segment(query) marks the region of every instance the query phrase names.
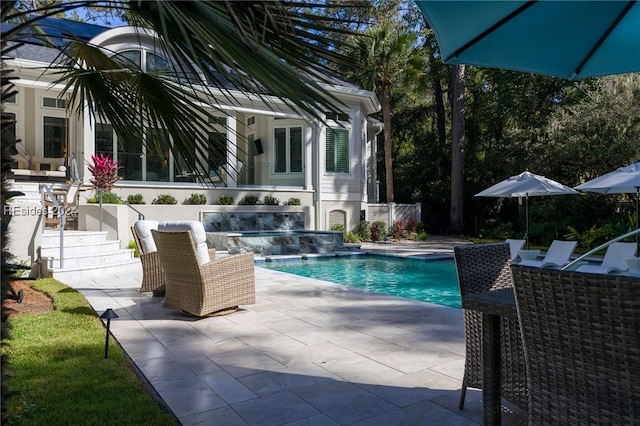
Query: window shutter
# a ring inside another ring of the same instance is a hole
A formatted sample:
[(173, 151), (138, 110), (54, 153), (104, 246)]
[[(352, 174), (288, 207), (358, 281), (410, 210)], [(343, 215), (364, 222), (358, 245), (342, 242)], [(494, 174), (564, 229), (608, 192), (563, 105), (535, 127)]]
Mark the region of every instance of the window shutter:
[(302, 172), (302, 127), (291, 127), (290, 130), (290, 172)]
[(275, 157), (275, 173), (286, 173), (286, 160), (287, 162), (286, 153), (286, 128), (275, 128), (274, 131)]
[(335, 148), (334, 139), (335, 133), (333, 129), (327, 127), (326, 132), (326, 157), (325, 161), (326, 165), (326, 172), (335, 172), (335, 164), (334, 160), (335, 156)]
[(349, 142), (349, 131), (345, 129), (335, 129), (327, 128), (326, 147), (326, 172), (349, 173), (350, 169)]
[(344, 129), (336, 130), (335, 144), (336, 142), (335, 152), (336, 164), (335, 171), (342, 173), (350, 173), (349, 137), (349, 131)]

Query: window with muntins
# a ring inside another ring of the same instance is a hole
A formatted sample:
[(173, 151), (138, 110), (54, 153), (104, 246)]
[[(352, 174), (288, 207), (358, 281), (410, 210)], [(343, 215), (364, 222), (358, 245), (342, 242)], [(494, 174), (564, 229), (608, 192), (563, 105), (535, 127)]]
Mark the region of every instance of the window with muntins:
[(302, 172), (303, 153), (302, 142), (302, 127), (298, 126), (293, 127), (280, 127), (274, 128), (274, 173), (297, 173)]
[(66, 107), (66, 100), (64, 99), (47, 97), (43, 97), (43, 106), (46, 107), (52, 108), (65, 109)]
[(349, 130), (345, 129), (341, 129), (327, 128), (326, 133), (326, 172), (331, 173), (350, 173), (349, 136)]

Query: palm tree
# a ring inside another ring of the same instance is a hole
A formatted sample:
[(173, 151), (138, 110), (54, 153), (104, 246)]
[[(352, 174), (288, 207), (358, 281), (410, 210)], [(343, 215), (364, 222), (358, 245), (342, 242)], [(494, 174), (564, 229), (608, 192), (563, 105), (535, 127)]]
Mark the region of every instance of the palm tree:
[[(13, 27), (3, 32), (3, 39), (11, 43), (36, 43), (59, 49), (59, 58), (49, 69), (60, 74), (58, 82), (64, 84), (71, 104), (76, 106), (79, 114), (86, 105), (96, 117), (110, 122), (116, 133), (124, 135), (141, 128), (141, 123), (151, 123), (157, 128), (163, 128), (173, 141), (171, 148), (175, 156), (184, 160), (184, 167), (192, 171), (212, 166), (203, 151), (207, 144), (207, 131), (212, 114), (201, 104), (204, 99), (214, 105), (222, 92), (225, 102), (235, 102), (229, 87), (242, 92), (278, 98), (304, 116), (323, 120), (325, 111), (337, 111), (339, 103), (321, 84), (328, 81), (325, 72), (332, 66), (349, 67), (352, 61), (333, 47), (329, 18), (305, 12), (296, 1), (242, 2), (225, 0), (195, 1), (82, 0), (70, 2), (16, 2), (16, 7), (8, 8), (2, 17), (3, 24), (12, 23)], [(43, 18), (70, 12), (76, 9), (99, 7), (125, 16), (132, 26), (154, 30), (160, 45), (172, 60), (172, 68), (148, 73), (137, 69), (125, 59), (79, 40), (73, 33), (67, 36), (68, 43), (61, 48), (51, 43), (45, 35), (38, 33), (38, 25)]]
[[(326, 79), (324, 72), (332, 66), (349, 67), (351, 61), (334, 50), (330, 19), (304, 12), (295, 1), (242, 2), (225, 0), (203, 1), (74, 0), (66, 2), (30, 1), (2, 2), (1, 11), (3, 31), (0, 49), (2, 54), (2, 101), (12, 95), (11, 72), (4, 69), (4, 59), (23, 43), (39, 44), (59, 50), (59, 58), (49, 69), (60, 74), (58, 83), (65, 84), (72, 105), (76, 105), (79, 116), (86, 105), (99, 118), (110, 122), (116, 133), (124, 135), (146, 123), (165, 130), (174, 142), (171, 148), (175, 156), (184, 159), (184, 167), (192, 171), (211, 166), (206, 155), (192, 155), (207, 144), (206, 136), (210, 115), (202, 104), (202, 100), (214, 100), (214, 88), (221, 90), (226, 102), (234, 102), (232, 93), (224, 88), (230, 85), (236, 90), (278, 98), (303, 115), (323, 120), (325, 111), (337, 111), (338, 102), (322, 86)], [(98, 8), (125, 16), (132, 25), (154, 30), (162, 48), (173, 59), (172, 70), (162, 72), (143, 72), (111, 52), (105, 52), (80, 40), (73, 34), (67, 34), (67, 43), (61, 47), (51, 42), (38, 27), (43, 18), (72, 12), (81, 8)], [(2, 236), (5, 242), (9, 217), (4, 208), (7, 199), (18, 194), (10, 193), (6, 185), (7, 172), (11, 169), (11, 157), (15, 152), (15, 140), (2, 136)], [(10, 289), (9, 279), (11, 254), (2, 247), (2, 295)], [(2, 378), (2, 403), (11, 394)], [(2, 129), (12, 126), (13, 121), (3, 114)], [(207, 84), (192, 76), (202, 76)], [(3, 320), (3, 338), (6, 330)]]
[(384, 128), (384, 140), (386, 191), (386, 200), (389, 204), (394, 201), (393, 177), (393, 165), (391, 135), (391, 117), (392, 113), (391, 98), (391, 90), (402, 80), (412, 79), (416, 73), (422, 73), (424, 69), (423, 59), (417, 46), (415, 33), (405, 29), (400, 28), (389, 19), (382, 23), (365, 31), (365, 37), (358, 38), (348, 52), (357, 61), (357, 67), (347, 74), (359, 85), (376, 93), (381, 102)]

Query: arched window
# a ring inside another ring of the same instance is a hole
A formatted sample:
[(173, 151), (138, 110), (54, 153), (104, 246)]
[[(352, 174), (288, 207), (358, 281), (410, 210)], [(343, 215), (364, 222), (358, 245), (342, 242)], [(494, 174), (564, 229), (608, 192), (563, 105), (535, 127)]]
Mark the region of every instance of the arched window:
[(144, 50), (134, 49), (136, 50), (127, 50), (119, 52), (113, 58), (127, 68), (145, 71), (146, 72), (172, 72), (173, 68), (171, 62), (165, 58), (155, 53)]

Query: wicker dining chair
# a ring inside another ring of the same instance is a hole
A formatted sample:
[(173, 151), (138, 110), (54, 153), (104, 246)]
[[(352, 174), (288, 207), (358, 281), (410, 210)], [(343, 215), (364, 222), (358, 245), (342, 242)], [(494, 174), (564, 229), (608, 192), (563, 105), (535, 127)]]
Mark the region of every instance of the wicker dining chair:
[(131, 228), (135, 243), (138, 248), (139, 257), (141, 261), (143, 272), (142, 284), (140, 290), (142, 292), (153, 292), (157, 297), (165, 294), (165, 277), (160, 263), (160, 259), (157, 250), (151, 231), (158, 228), (158, 221), (148, 220), (137, 220)]
[(608, 274), (594, 274), (513, 266), (512, 271), (528, 369), (530, 401), (529, 412), (529, 425), (640, 425), (640, 279), (636, 277)]
[[(506, 242), (458, 246), (454, 247), (454, 252), (460, 290), (462, 301), (469, 294), (512, 287), (513, 283), (510, 270), (511, 260), (510, 244)], [(501, 318), (500, 330), (501, 376), (501, 395), (505, 399), (526, 411), (528, 403), (526, 368), (519, 324), (517, 319)], [(465, 364), (463, 380), (458, 407), (463, 410), (467, 387), (482, 389), (483, 356), (482, 343), (482, 313), (465, 309), (463, 313), (465, 330)]]
[(223, 312), (231, 312), (237, 309), (239, 305), (255, 304), (255, 285), (254, 252), (232, 255), (215, 260), (204, 259), (206, 251), (199, 251), (197, 241), (189, 230), (161, 230), (161, 225), (158, 230), (151, 230), (157, 246), (161, 264), (166, 278), (166, 289), (164, 303), (164, 308), (180, 309), (187, 314), (200, 317)]

